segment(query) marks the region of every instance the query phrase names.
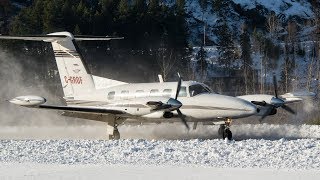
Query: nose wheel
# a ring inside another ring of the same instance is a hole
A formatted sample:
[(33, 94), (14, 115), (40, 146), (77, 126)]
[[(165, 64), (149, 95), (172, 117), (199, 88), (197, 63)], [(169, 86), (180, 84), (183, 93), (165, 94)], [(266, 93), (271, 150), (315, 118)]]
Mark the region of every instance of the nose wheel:
[(232, 120), (228, 118), (227, 120), (226, 118), (225, 124), (221, 124), (218, 131), (218, 134), (224, 139), (232, 140), (232, 133), (230, 129), (231, 124)]

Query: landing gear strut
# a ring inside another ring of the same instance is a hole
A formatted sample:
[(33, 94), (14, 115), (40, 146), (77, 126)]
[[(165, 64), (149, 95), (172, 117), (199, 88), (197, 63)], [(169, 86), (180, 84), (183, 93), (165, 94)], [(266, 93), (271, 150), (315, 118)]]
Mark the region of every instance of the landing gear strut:
[(228, 140), (232, 140), (232, 133), (230, 129), (231, 124), (232, 120), (228, 118), (227, 120), (226, 118), (225, 124), (221, 124), (219, 128), (218, 133), (223, 139), (227, 138)]
[(118, 124), (115, 122), (109, 122), (107, 126), (107, 131), (109, 138), (109, 140), (116, 140), (120, 139), (120, 134), (118, 128), (117, 129)]
[(115, 140), (119, 140), (120, 138), (120, 134), (118, 129), (117, 126), (114, 126), (113, 134), (109, 134), (109, 139)]

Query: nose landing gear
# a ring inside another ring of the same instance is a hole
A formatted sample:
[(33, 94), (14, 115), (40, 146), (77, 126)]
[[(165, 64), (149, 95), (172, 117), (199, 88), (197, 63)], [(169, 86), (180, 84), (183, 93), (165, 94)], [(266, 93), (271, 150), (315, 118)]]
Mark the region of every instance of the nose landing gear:
[(218, 133), (223, 139), (227, 138), (228, 140), (232, 140), (232, 133), (230, 129), (230, 128), (232, 121), (232, 120), (228, 118), (225, 120), (225, 124), (221, 124), (219, 128)]

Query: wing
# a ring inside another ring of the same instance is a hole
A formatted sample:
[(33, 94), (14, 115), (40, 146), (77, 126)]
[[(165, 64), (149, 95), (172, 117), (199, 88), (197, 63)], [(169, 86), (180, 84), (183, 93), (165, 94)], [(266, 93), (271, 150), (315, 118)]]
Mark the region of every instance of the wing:
[(44, 105), (40, 105), (35, 107), (36, 108), (45, 109), (49, 109), (62, 111), (67, 112), (80, 112), (85, 113), (102, 114), (106, 114), (121, 115), (125, 115), (128, 113), (118, 110), (108, 109), (97, 107), (88, 107), (70, 106), (62, 106)]

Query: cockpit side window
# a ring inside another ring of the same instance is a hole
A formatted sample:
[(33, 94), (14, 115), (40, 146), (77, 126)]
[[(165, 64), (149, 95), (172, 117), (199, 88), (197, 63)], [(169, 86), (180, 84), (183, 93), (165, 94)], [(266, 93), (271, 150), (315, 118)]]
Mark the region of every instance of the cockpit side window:
[(191, 85), (189, 88), (189, 92), (191, 97), (195, 96), (199, 94), (207, 93), (211, 93), (211, 90), (207, 87), (204, 86), (200, 84), (194, 84), (196, 85)]

